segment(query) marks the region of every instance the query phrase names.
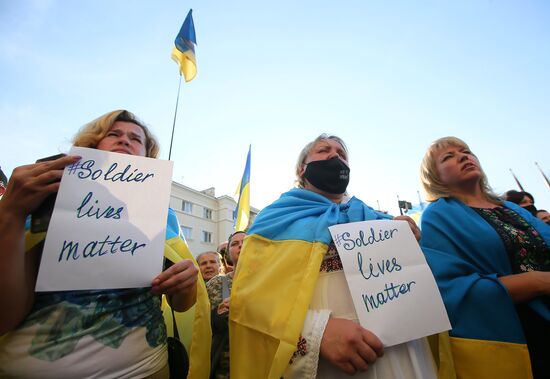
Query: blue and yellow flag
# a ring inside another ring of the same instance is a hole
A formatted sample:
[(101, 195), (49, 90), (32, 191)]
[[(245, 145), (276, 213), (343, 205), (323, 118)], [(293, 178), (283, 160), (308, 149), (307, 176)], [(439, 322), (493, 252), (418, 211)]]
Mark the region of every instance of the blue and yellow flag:
[[(521, 322), (508, 290), (499, 278), (513, 273), (505, 246), (500, 236), (492, 226), (467, 205), (453, 198), (441, 198), (427, 207), (422, 216), (422, 231), (421, 246), (436, 280), (448, 313), (452, 328), (449, 340), (452, 361), (458, 378), (475, 378), (532, 379), (530, 357)], [(513, 210), (533, 226), (544, 240), (550, 242), (550, 228), (540, 223), (526, 211), (514, 204), (505, 201), (504, 206)], [(525, 303), (543, 319), (550, 321), (550, 309), (538, 298)]]
[(249, 146), (245, 169), (242, 177), (240, 185), (238, 189), (239, 197), (237, 207), (234, 214), (235, 224), (235, 231), (245, 231), (248, 226), (250, 218), (250, 170), (251, 150), (251, 146)]
[(197, 44), (196, 39), (194, 24), (192, 16), (192, 9), (190, 9), (178, 34), (175, 40), (175, 46), (172, 50), (172, 54), (171, 55), (172, 59), (178, 63), (180, 69), (180, 73), (185, 77), (185, 81), (188, 82), (194, 79), (196, 75), (196, 70), (195, 45)]
[(410, 217), (416, 222), (417, 226), (419, 226), (420, 228), (421, 222), (421, 218), (425, 208), (426, 208), (426, 204), (424, 202), (420, 202), (417, 204), (413, 204), (411, 209), (409, 209), (406, 213), (406, 215)]
[(379, 219), (393, 218), (375, 211), (356, 198), (351, 198), (346, 204), (336, 204), (323, 196), (304, 189), (293, 189), (262, 211), (255, 220), (243, 245), (232, 287), (230, 319), (230, 378), (253, 379), (259, 378), (274, 379), (281, 378), (295, 350), (318, 277), (322, 259), (331, 241), (329, 226), (341, 223)]
[[(185, 312), (176, 312), (175, 316), (179, 334), (188, 351), (190, 365), (187, 379), (208, 379), (210, 372), (210, 357), (211, 339), (210, 316), (210, 304), (204, 281), (199, 277), (197, 281), (197, 299), (195, 304), (192, 308)], [(172, 262), (176, 263), (183, 259), (191, 259), (196, 266), (198, 266), (181, 234), (178, 220), (174, 211), (169, 208), (166, 235), (166, 241), (165, 245), (164, 256)], [(163, 311), (168, 331), (173, 334), (172, 318), (172, 314), (169, 306), (163, 295)]]

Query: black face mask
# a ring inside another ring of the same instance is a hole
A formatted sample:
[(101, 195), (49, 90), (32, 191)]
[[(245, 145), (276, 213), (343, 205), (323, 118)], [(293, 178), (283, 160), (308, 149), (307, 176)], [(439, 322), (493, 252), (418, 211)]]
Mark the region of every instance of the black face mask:
[(535, 206), (533, 205), (526, 205), (528, 206), (524, 206), (523, 208), (531, 213), (531, 214), (536, 215), (537, 210)]
[(309, 183), (321, 190), (333, 194), (343, 194), (348, 186), (350, 169), (343, 161), (338, 158), (333, 158), (335, 159), (312, 161), (307, 164), (303, 177), (308, 180)]

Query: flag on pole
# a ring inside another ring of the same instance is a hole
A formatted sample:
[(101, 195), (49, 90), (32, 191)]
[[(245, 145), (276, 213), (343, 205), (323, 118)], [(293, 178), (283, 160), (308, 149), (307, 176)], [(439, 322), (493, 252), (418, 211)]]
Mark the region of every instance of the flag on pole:
[(513, 172), (512, 169), (509, 169), (513, 177), (516, 182), (516, 183), (521, 191), (525, 191), (521, 184)]
[(425, 208), (425, 203), (422, 202), (418, 204), (413, 204), (411, 208), (407, 211), (406, 215), (410, 217), (414, 220), (418, 227), (420, 227), (421, 223), (421, 219), (423, 212)]
[(426, 207), (426, 203), (422, 200), (420, 193), (420, 191), (417, 191), (419, 203), (417, 204), (412, 204), (412, 208), (408, 210), (407, 215), (413, 219), (419, 228), (420, 228), (422, 214)]
[(536, 161), (535, 164), (539, 170), (545, 180), (545, 182), (549, 189), (550, 189), (550, 182), (549, 180), (543, 171), (540, 167)]
[(178, 34), (175, 40), (175, 45), (172, 51), (171, 58), (179, 64), (180, 72), (185, 78), (187, 83), (195, 78), (197, 69), (196, 68), (195, 49), (194, 45), (197, 45), (194, 24), (192, 16), (192, 9), (190, 9)]
[(250, 216), (250, 170), (251, 150), (251, 146), (249, 146), (245, 169), (241, 181), (239, 188), (238, 186), (239, 198), (238, 203), (234, 214), (235, 224), (235, 231), (244, 231), (248, 227)]

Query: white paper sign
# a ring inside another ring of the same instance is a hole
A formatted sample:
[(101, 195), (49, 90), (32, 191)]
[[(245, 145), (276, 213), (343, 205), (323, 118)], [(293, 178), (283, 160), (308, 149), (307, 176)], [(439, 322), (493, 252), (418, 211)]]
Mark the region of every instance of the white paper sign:
[(346, 278), (359, 320), (361, 325), (378, 336), (385, 346), (390, 346), (451, 329), (444, 305), (433, 275), (407, 222), (403, 221), (377, 220), (335, 225), (329, 228), (343, 265)]
[(83, 157), (80, 161), (65, 168), (46, 238), (36, 285), (36, 291), (129, 288), (150, 286), (153, 278), (161, 273), (173, 162), (84, 148), (72, 147), (70, 154)]

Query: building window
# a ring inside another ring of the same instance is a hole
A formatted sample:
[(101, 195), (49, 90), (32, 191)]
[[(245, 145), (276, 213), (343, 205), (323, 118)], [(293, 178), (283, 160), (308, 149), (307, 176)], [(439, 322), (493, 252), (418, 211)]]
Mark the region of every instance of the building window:
[(212, 241), (212, 233), (207, 231), (203, 231), (202, 234), (202, 242), (209, 243), (213, 242)]
[(212, 210), (207, 208), (204, 208), (203, 217), (207, 219), (212, 219)]
[(191, 234), (192, 228), (181, 225), (181, 232), (183, 236), (184, 236), (186, 240), (190, 240), (191, 238)]
[(182, 211), (186, 213), (192, 213), (193, 205), (192, 203), (184, 200), (182, 200)]

